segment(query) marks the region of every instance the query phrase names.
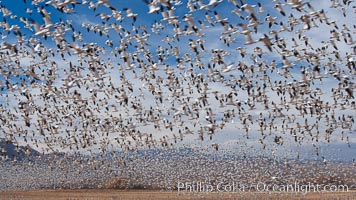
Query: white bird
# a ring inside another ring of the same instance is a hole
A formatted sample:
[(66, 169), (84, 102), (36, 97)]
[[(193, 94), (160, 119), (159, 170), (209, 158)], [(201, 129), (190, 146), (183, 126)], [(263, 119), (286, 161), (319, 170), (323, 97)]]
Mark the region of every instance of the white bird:
[(49, 29), (42, 26), (35, 21), (34, 20), (30, 20), (34, 28), (35, 32), (35, 34), (33, 35), (38, 36), (42, 36), (46, 37), (50, 34), (50, 30)]
[(152, 14), (156, 12), (160, 11), (160, 7), (158, 6), (158, 2), (156, 1), (149, 2), (148, 0), (144, 0), (148, 6), (149, 8), (148, 14)]
[(210, 0), (208, 4), (209, 6), (213, 6), (214, 7), (221, 3), (222, 2), (224, 1), (222, 0)]
[(270, 52), (272, 52), (272, 43), (269, 37), (268, 37), (265, 33), (263, 38), (259, 38), (261, 39), (258, 41), (262, 41), (266, 47), (267, 47)]
[(247, 25), (245, 24), (240, 23), (239, 26), (241, 26), (243, 29), (240, 33), (244, 35), (245, 35), (245, 45), (249, 45), (257, 42), (253, 40), (251, 35), (251, 31), (249, 30), (248, 29)]
[(133, 22), (136, 22), (136, 19), (138, 15), (139, 14), (133, 13), (131, 8), (125, 8), (122, 10), (126, 11), (126, 17), (129, 18), (133, 18)]
[(110, 4), (109, 0), (98, 0), (96, 4), (95, 3), (95, 8), (99, 6), (99, 5), (103, 5), (106, 6), (106, 7), (111, 9), (112, 10), (116, 10), (115, 7), (113, 7), (111, 3)]
[(45, 27), (43, 28), (47, 28), (47, 29), (52, 27), (53, 25), (53, 24), (50, 19), (50, 12), (49, 14), (45, 8), (41, 9), (39, 9), (39, 12), (43, 18), (43, 19), (45, 23)]

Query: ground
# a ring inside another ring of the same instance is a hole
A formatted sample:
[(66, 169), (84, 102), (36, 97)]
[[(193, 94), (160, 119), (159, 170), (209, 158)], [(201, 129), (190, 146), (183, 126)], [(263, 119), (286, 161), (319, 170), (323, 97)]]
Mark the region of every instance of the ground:
[(179, 193), (176, 191), (159, 191), (137, 190), (108, 190), (49, 190), (4, 192), (0, 193), (0, 200), (11, 199), (16, 199), (51, 200), (97, 200), (102, 199), (109, 200), (120, 200), (128, 199), (132, 200), (161, 199), (177, 200), (184, 199), (257, 199), (356, 199), (356, 191), (342, 192), (334, 193), (330, 192), (326, 193), (310, 193), (306, 194), (284, 193), (275, 193), (271, 194), (265, 193), (214, 193)]

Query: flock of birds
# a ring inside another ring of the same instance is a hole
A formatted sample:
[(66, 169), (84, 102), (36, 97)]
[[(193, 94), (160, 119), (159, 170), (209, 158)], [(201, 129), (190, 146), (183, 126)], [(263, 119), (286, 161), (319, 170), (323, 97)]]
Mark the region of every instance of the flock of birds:
[[(41, 158), (33, 157), (30, 162), (26, 159), (15, 162), (0, 162), (1, 181), (0, 192), (9, 191), (49, 189), (96, 189), (100, 188), (113, 189), (149, 189), (167, 191), (177, 190), (179, 183), (181, 194), (209, 195), (206, 189), (185, 189), (181, 184), (188, 185), (212, 185), (215, 193), (218, 185), (228, 185), (235, 184), (236, 188), (235, 192), (224, 191), (234, 196), (238, 193), (245, 195), (254, 195), (256, 190), (256, 184), (271, 184), (286, 185), (295, 184), (302, 185), (317, 184), (322, 186), (327, 185), (347, 186), (350, 191), (356, 189), (355, 163), (341, 162), (331, 162), (325, 165), (317, 161), (302, 162), (292, 159), (273, 160), (267, 157), (253, 157), (244, 158), (234, 151), (226, 151), (222, 154), (214, 154), (203, 152), (197, 149), (178, 148), (169, 151), (162, 149), (146, 150), (139, 153), (115, 154), (116, 159), (109, 159), (104, 156), (94, 158), (79, 156), (64, 156), (64, 154), (48, 155)], [(306, 192), (301, 190), (295, 192), (279, 193), (280, 195), (293, 194), (305, 194)], [(277, 194), (271, 191), (263, 194), (267, 196)], [(245, 190), (238, 191), (243, 185)]]
[[(319, 2), (303, 0), (275, 0), (251, 3), (243, 0), (187, 0), (150, 0), (130, 2), (134, 5), (106, 0), (37, 0), (29, 1), (23, 0), (15, 6), (4, 1), (0, 2), (1, 21), (0, 26), (2, 41), (0, 49), (0, 135), (4, 140), (17, 146), (25, 146), (28, 154), (33, 148), (44, 153), (62, 152), (92, 154), (119, 151), (127, 152), (151, 148), (173, 149), (177, 146), (202, 143), (210, 149), (219, 151), (228, 140), (236, 145), (253, 144), (273, 151), (281, 147), (287, 148), (291, 145), (312, 146), (316, 155), (320, 154), (320, 144), (336, 143), (351, 146), (355, 141), (355, 105), (356, 45), (354, 39), (356, 27), (352, 22), (356, 9), (354, 0), (337, 0), (323, 1), (327, 6), (319, 9)], [(3, 159), (7, 159), (5, 150), (1, 147), (0, 152)]]

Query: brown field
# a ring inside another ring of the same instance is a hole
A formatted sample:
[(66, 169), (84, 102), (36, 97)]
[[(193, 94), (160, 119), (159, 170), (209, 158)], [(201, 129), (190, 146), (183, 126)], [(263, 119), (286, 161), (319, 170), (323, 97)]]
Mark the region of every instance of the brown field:
[(138, 190), (108, 190), (105, 189), (101, 190), (49, 190), (9, 192), (0, 192), (0, 200), (11, 199), (16, 199), (20, 200), (22, 199), (45, 200), (96, 200), (100, 199), (115, 200), (128, 199), (132, 200), (161, 199), (177, 200), (186, 199), (262, 199), (326, 199), (347, 199), (349, 200), (356, 199), (356, 191), (330, 193), (311, 193), (305, 194), (297, 193), (275, 193), (271, 194), (265, 193), (214, 193), (179, 193), (176, 191), (160, 191)]

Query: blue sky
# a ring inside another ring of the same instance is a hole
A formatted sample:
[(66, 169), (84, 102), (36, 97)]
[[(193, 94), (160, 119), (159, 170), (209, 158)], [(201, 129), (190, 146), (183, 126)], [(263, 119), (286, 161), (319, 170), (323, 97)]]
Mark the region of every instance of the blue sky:
[[(104, 5), (99, 5), (96, 10), (88, 9), (89, 4), (75, 4), (75, 12), (68, 14), (60, 12), (50, 5), (46, 6), (43, 2), (33, 6), (31, 1), (14, 3), (5, 0), (1, 3), (17, 17), (3, 16), (2, 21), (7, 21), (11, 25), (19, 25), (25, 41), (35, 39), (35, 44), (42, 43), (41, 51), (45, 52), (52, 48), (55, 52), (55, 56), (50, 55), (46, 61), (42, 64), (40, 56), (33, 53), (34, 57), (17, 57), (6, 61), (1, 67), (7, 72), (13, 68), (5, 66), (9, 63), (13, 65), (16, 58), (21, 64), (19, 71), (20, 77), (35, 64), (35, 74), (44, 74), (38, 84), (25, 86), (34, 96), (32, 103), (42, 109), (47, 107), (55, 113), (53, 106), (70, 106), (63, 100), (74, 93), (74, 87), (64, 92), (66, 84), (74, 80), (84, 82), (84, 78), (66, 74), (70, 63), (81, 71), (83, 77), (93, 78), (93, 74), (88, 70), (88, 57), (81, 58), (71, 50), (64, 50), (65, 61), (57, 51), (56, 43), (51, 35), (46, 39), (34, 35), (33, 31), (23, 28), (24, 23), (20, 21), (20, 17), (32, 19), (42, 25), (44, 21), (36, 9), (47, 9), (53, 24), (71, 21), (76, 33), (82, 33), (83, 41), (72, 42), (73, 32), (66, 26), (64, 36), (66, 45), (81, 45), (94, 43), (104, 51), (98, 52), (98, 61), (106, 66), (113, 66), (103, 70), (105, 74), (103, 79), (96, 79), (98, 84), (88, 83), (78, 90), (84, 99), (89, 101), (92, 94), (88, 88), (100, 90), (108, 87), (98, 86), (112, 84), (119, 89), (124, 82), (122, 74), (134, 88), (134, 92), (129, 92), (127, 88), (123, 88), (134, 102), (142, 105), (144, 112), (155, 106), (163, 110), (161, 123), (166, 120), (176, 123), (174, 131), (154, 129), (152, 122), (144, 126), (134, 116), (134, 109), (118, 107), (118, 112), (110, 109), (118, 105), (112, 95), (106, 99), (105, 92), (99, 92), (98, 100), (105, 101), (110, 108), (109, 112), (103, 112), (104, 108), (91, 103), (88, 107), (101, 112), (95, 113), (99, 118), (108, 119), (121, 113), (128, 119), (135, 118), (130, 123), (143, 133), (154, 133), (158, 142), (165, 135), (172, 141), (173, 135), (179, 135), (179, 131), (184, 132), (186, 127), (193, 131), (193, 135), (186, 134), (185, 143), (198, 144), (208, 148), (214, 143), (229, 146), (245, 145), (260, 148), (258, 140), (262, 138), (257, 122), (261, 112), (265, 118), (272, 110), (265, 110), (260, 102), (254, 110), (248, 110), (247, 103), (252, 100), (245, 89), (238, 89), (233, 100), (242, 102), (247, 115), (251, 115), (254, 123), (248, 123), (249, 137), (245, 135), (245, 127), (241, 124), (243, 120), (237, 116), (227, 123), (224, 129), (218, 129), (212, 140), (207, 139), (200, 143), (197, 134), (198, 129), (209, 124), (204, 118), (204, 110), (198, 119), (190, 120), (188, 116), (181, 116), (185, 124), (181, 127), (169, 113), (175, 111), (183, 112), (181, 100), (185, 97), (172, 97), (169, 88), (151, 78), (151, 83), (135, 77), (144, 77), (149, 71), (139, 67), (137, 61), (132, 61), (133, 70), (125, 70), (125, 64), (120, 56), (121, 49), (117, 49), (124, 41), (128, 41), (126, 50), (129, 57), (135, 54), (143, 60), (144, 64), (151, 65), (143, 52), (138, 51), (139, 44), (135, 37), (135, 29), (141, 37), (146, 29), (149, 34), (145, 48), (155, 63), (159, 62), (157, 49), (162, 46), (167, 55), (167, 59), (157, 65), (158, 69), (154, 74), (164, 78), (168, 76), (164, 70), (166, 66), (174, 71), (175, 77), (182, 82), (182, 88), (195, 87), (189, 84), (190, 74), (201, 74), (207, 81), (209, 75), (208, 64), (212, 62), (213, 50), (222, 50), (227, 53), (223, 58), (225, 65), (234, 65), (231, 72), (221, 73), (223, 65), (218, 63), (213, 70), (224, 77), (224, 82), (209, 82), (209, 106), (213, 111), (217, 125), (221, 124), (226, 109), (237, 109), (233, 106), (219, 107), (220, 102), (214, 99), (213, 91), (217, 91), (222, 95), (228, 95), (233, 89), (227, 84), (228, 80), (246, 78), (252, 81), (255, 92), (262, 83), (261, 79), (265, 71), (270, 78), (272, 85), (281, 81), (282, 83), (297, 82), (301, 79), (301, 66), (305, 66), (310, 74), (314, 66), (304, 61), (296, 61), (293, 56), (287, 57), (288, 62), (296, 64), (288, 70), (291, 76), (284, 77), (281, 57), (274, 48), (271, 53), (262, 42), (244, 46), (245, 40), (240, 23), (249, 23), (247, 19), (243, 20), (230, 11), (237, 8), (227, 0), (208, 10), (199, 10), (189, 13), (185, 0), (174, 6), (174, 13), (178, 18), (180, 27), (184, 30), (190, 23), (183, 21), (185, 15), (191, 17), (198, 28), (202, 27), (199, 21), (203, 22), (208, 28), (200, 31), (205, 36), (183, 35), (174, 39), (174, 26), (162, 20), (161, 13), (148, 14), (148, 7), (144, 1), (109, 1), (123, 16), (122, 22), (114, 19), (100, 20), (100, 14), (111, 15), (112, 11)], [(297, 25), (293, 31), (279, 32), (279, 38), (284, 40), (288, 50), (292, 48), (292, 37), (300, 44), (295, 50), (302, 54), (312, 53), (327, 45), (326, 55), (319, 55), (322, 66), (326, 65), (329, 58), (335, 60), (333, 47), (329, 44), (330, 31), (337, 28), (315, 20), (318, 27), (302, 31), (302, 35), (309, 39), (312, 49), (306, 46), (296, 33), (304, 24)], [(270, 30), (264, 18), (269, 14), (287, 27), (289, 14), (292, 13), (298, 19), (304, 14), (310, 14), (311, 10), (305, 5), (305, 12), (297, 12), (288, 5), (283, 6), (288, 16), (283, 16), (273, 7), (277, 4), (269, 1), (261, 5), (265, 8), (265, 13), (258, 13), (257, 1), (247, 1), (251, 5), (257, 5), (254, 9), (260, 23), (256, 34), (250, 27), (252, 39), (257, 41), (266, 34), (273, 40), (269, 31), (281, 29), (278, 24), (273, 24)], [(282, 131), (282, 122), (286, 118), (276, 117), (274, 123), (277, 128), (265, 136), (264, 140), (270, 149), (279, 149), (283, 152), (285, 148), (296, 146), (300, 148), (312, 146), (315, 141), (306, 134), (301, 147), (293, 142), (294, 138)], [(331, 96), (331, 88), (337, 88), (340, 81), (336, 80), (322, 68), (323, 81), (315, 80), (310, 89), (321, 88), (325, 94), (319, 96), (323, 101), (333, 103)], [(330, 2), (309, 1), (316, 10), (324, 9), (327, 16), (341, 27), (344, 24), (352, 28), (352, 22), (346, 21), (339, 8), (330, 8)], [(46, 102), (41, 98), (42, 92), (46, 87), (46, 76), (51, 69), (56, 69), (56, 77), (52, 86), (64, 91), (58, 97), (58, 102)], [(18, 91), (5, 91), (1, 92), (0, 102), (10, 112), (21, 117), (16, 108), (19, 101), (26, 101)], [(352, 134), (356, 130), (353, 124), (349, 130), (338, 127), (331, 137), (331, 143), (346, 148), (345, 139), (340, 140), (342, 130), (353, 145), (356, 141)], [(215, 22), (214, 11), (218, 12), (222, 18), (227, 18), (228, 24), (235, 28), (236, 33), (225, 34), (223, 26), (217, 22), (213, 26), (204, 18), (207, 13)], [(67, 123), (57, 121), (59, 136), (52, 136), (52, 142), (60, 137), (64, 139), (67, 129), (81, 135), (85, 130), (72, 129)], [(2, 35), (6, 37), (2, 40), (12, 44), (16, 44), (19, 49), (23, 48), (31, 51), (32, 44), (20, 46), (13, 31), (9, 33), (1, 28)], [(336, 118), (343, 115), (355, 117), (355, 113), (344, 98), (337, 103), (346, 105), (347, 109), (342, 110), (339, 104), (335, 109)], [(84, 24), (109, 28), (107, 37), (86, 29)], [(198, 44), (199, 60), (189, 47), (190, 41), (203, 40), (205, 53)], [(156, 96), (149, 91), (149, 83), (157, 90), (162, 90), (164, 102), (161, 106), (156, 103)], [(352, 51), (352, 45), (346, 44), (341, 39), (338, 51), (343, 58)], [(342, 74), (354, 79), (354, 75), (347, 70), (344, 60), (334, 62)], [(283, 109), (284, 116), (297, 116), (296, 123), (305, 124), (304, 120), (298, 116), (298, 110), (293, 107), (289, 110)], [(183, 69), (177, 69), (178, 62), (171, 52), (171, 46), (179, 49), (179, 59), (188, 58), (192, 61), (181, 62)], [(277, 96), (276, 92), (268, 88), (267, 93), (270, 102), (280, 103), (281, 96)], [(327, 127), (320, 123), (320, 140), (316, 145), (331, 145), (323, 139)], [(117, 137), (114, 132), (119, 130), (114, 127), (108, 137), (103, 137), (98, 133), (97, 140), (104, 141)], [(238, 70), (240, 64), (253, 68), (255, 74), (246, 74)], [(126, 16), (125, 8), (131, 8), (134, 13), (138, 14), (136, 22)], [(276, 136), (283, 136), (285, 143), (284, 147), (276, 146), (273, 141)], [(200, 92), (195, 89), (187, 96), (194, 101), (199, 101)], [(27, 127), (21, 122), (14, 122), (29, 132), (39, 131), (37, 126)], [(264, 53), (262, 57), (251, 58), (256, 47), (260, 47)], [(113, 24), (120, 25), (123, 38), (119, 37), (117, 33), (111, 26)], [(152, 32), (152, 24), (165, 26), (157, 33)], [(316, 115), (306, 117), (312, 125), (319, 120)], [(237, 51), (238, 46), (244, 48), (247, 53), (244, 58)], [(42, 147), (46, 148), (44, 136), (35, 134), (37, 139), (42, 141)], [(36, 125), (38, 115), (35, 110), (30, 121)], [(222, 41), (223, 37), (235, 40), (228, 46)], [(13, 130), (7, 126), (2, 130), (4, 137)], [(18, 78), (10, 76), (11, 84), (19, 84)], [(348, 18), (356, 15), (349, 7), (347, 11)], [(259, 72), (256, 66), (262, 63), (267, 64)], [(272, 70), (270, 65), (275, 59), (277, 69)], [(104, 43), (108, 40), (112, 41), (113, 48)], [(75, 121), (80, 128), (81, 120), (78, 116)], [(65, 146), (58, 147), (58, 151), (70, 149)], [(166, 37), (172, 40), (170, 44), (163, 42)], [(25, 12), (27, 7), (34, 12), (30, 14)], [(137, 98), (141, 91), (145, 99)], [(68, 114), (75, 114), (75, 110), (69, 109)], [(99, 149), (98, 145), (93, 145), (94, 152)], [(50, 62), (56, 62), (58, 67), (51, 66)], [(17, 137), (19, 143), (23, 142), (23, 137)], [(245, 18), (248, 12), (241, 11)], [(117, 149), (116, 145), (107, 148)], [(199, 63), (205, 67), (199, 69)], [(292, 122), (289, 127), (296, 127)], [(0, 79), (4, 85), (3, 75)], [(118, 70), (123, 65), (123, 71)], [(315, 128), (312, 134), (317, 134)], [(115, 52), (119, 57), (114, 57)], [(197, 122), (197, 126), (192, 125)]]

